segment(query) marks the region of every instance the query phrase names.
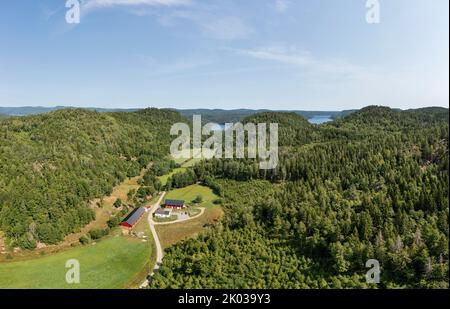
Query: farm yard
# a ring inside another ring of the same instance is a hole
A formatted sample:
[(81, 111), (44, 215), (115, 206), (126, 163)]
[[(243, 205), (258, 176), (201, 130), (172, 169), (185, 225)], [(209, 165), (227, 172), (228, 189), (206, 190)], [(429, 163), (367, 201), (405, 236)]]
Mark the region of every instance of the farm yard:
[[(196, 206), (209, 208), (214, 206), (214, 201), (220, 198), (213, 193), (211, 189), (207, 187), (199, 185), (192, 185), (187, 187), (179, 189), (175, 189), (167, 193), (166, 198), (167, 199), (180, 200), (184, 200), (188, 206)], [(202, 198), (204, 200), (200, 203), (196, 204), (193, 202), (199, 194)]]
[[(0, 288), (15, 288), (19, 289), (34, 288), (83, 289), (102, 288), (113, 289), (138, 287), (150, 272), (156, 260), (156, 248), (152, 238), (146, 215), (131, 229), (131, 235), (123, 236), (120, 228), (115, 228), (111, 231), (110, 235), (86, 245), (81, 245), (77, 239), (92, 229), (100, 229), (106, 227), (106, 223), (112, 214), (118, 211), (114, 206), (114, 202), (119, 199), (128, 204), (133, 202), (126, 197), (128, 192), (139, 188), (138, 182), (142, 175), (128, 179), (113, 189), (112, 195), (90, 202), (96, 213), (96, 219), (78, 232), (68, 235), (63, 242), (57, 245), (43, 247), (36, 250), (22, 250), (15, 252), (11, 255), (1, 254), (0, 259)], [(188, 218), (193, 219), (177, 223), (155, 226), (158, 235), (163, 249), (185, 239), (194, 237), (221, 218), (223, 213), (219, 205), (213, 203), (220, 198), (210, 188), (199, 185), (192, 185), (181, 189), (175, 189), (167, 192), (165, 199), (184, 200), (188, 208), (174, 212), (171, 218), (156, 220), (157, 224)], [(66, 273), (70, 269), (65, 267), (67, 260), (77, 259), (80, 263), (81, 275), (80, 284), (68, 284), (65, 279)], [(159, 178), (164, 182), (175, 173), (184, 171), (195, 162), (195, 158), (184, 162), (181, 167)], [(153, 205), (160, 197), (156, 195), (147, 201), (145, 205)]]
[[(128, 202), (127, 194), (130, 190), (139, 188), (138, 181), (141, 176), (126, 179), (119, 185), (115, 187), (111, 195), (100, 200), (93, 200), (91, 204), (96, 213), (96, 219), (76, 233), (68, 235), (63, 242), (57, 245), (48, 246), (35, 250), (22, 250), (9, 254), (1, 254), (0, 259), (0, 288), (78, 288), (121, 288), (137, 286), (146, 276), (154, 259), (154, 245), (151, 239), (148, 225), (146, 219), (141, 220), (132, 231), (140, 237), (122, 236), (119, 228), (112, 230), (111, 235), (103, 239), (84, 246), (79, 243), (79, 238), (90, 230), (105, 228), (107, 221), (115, 210), (113, 204), (118, 199)], [(65, 283), (65, 273), (69, 270), (64, 267), (68, 259), (78, 259), (81, 265), (81, 283), (72, 286)], [(156, 195), (149, 203), (156, 199)]]
[[(213, 202), (219, 198), (210, 188), (199, 185), (192, 185), (185, 188), (172, 190), (167, 193), (166, 199), (170, 199), (185, 200), (187, 205), (191, 206), (184, 210), (190, 213), (191, 217), (197, 215), (200, 211), (197, 207), (202, 207), (206, 209), (203, 215), (197, 218), (188, 221), (166, 225), (156, 225), (155, 227), (162, 245), (164, 249), (182, 240), (194, 237), (206, 229), (209, 225), (214, 223), (219, 220), (224, 215), (220, 205), (215, 205)], [(202, 196), (202, 202), (197, 204), (193, 202), (199, 195)]]
[[(11, 288), (22, 289), (31, 288), (44, 289), (48, 288), (65, 289), (99, 288), (112, 289), (132, 287), (148, 263), (151, 255), (151, 244), (140, 239), (117, 235), (113, 235), (93, 244), (78, 247), (58, 253), (36, 259), (5, 263), (0, 263), (0, 288)], [(80, 284), (69, 285), (65, 280), (66, 273), (69, 269), (65, 268), (66, 260), (75, 259), (80, 262)]]
[(222, 218), (223, 212), (221, 208), (217, 206), (210, 208), (205, 210), (204, 214), (198, 218), (191, 220), (183, 222), (166, 225), (156, 225), (155, 227), (159, 237), (163, 250), (178, 242), (186, 239), (195, 237), (200, 233), (206, 230), (209, 225), (213, 224)]

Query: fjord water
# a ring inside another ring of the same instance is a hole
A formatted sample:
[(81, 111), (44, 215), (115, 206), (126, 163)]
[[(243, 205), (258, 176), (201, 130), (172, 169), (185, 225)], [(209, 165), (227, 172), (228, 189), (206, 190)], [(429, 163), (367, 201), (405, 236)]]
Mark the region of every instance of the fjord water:
[(326, 115), (324, 116), (320, 115), (316, 115), (311, 118), (308, 119), (309, 122), (313, 124), (321, 124), (329, 122), (333, 120), (331, 117), (331, 115)]

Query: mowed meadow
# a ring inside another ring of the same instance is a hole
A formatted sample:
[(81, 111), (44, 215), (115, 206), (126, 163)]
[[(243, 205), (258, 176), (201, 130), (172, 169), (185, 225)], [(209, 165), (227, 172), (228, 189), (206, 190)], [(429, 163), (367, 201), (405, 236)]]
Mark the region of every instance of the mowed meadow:
[[(100, 199), (92, 199), (91, 204), (96, 213), (96, 219), (84, 227), (78, 232), (67, 235), (62, 243), (39, 251), (22, 250), (13, 254), (14, 259), (10, 260), (0, 256), (0, 288), (13, 288), (24, 289), (28, 288), (75, 289), (88, 289), (101, 288), (110, 289), (134, 287), (139, 286), (148, 274), (151, 262), (155, 259), (152, 237), (148, 237), (146, 241), (135, 237), (121, 235), (120, 229), (111, 230), (111, 235), (88, 245), (80, 245), (79, 238), (93, 229), (102, 229), (107, 227), (107, 222), (112, 213), (118, 212), (113, 205), (117, 199), (131, 203), (126, 194), (131, 190), (137, 190), (139, 186), (138, 181), (146, 170), (144, 168), (139, 176), (128, 178), (114, 188), (111, 194), (101, 199), (101, 207), (97, 205)], [(67, 285), (65, 277), (69, 268), (64, 267), (69, 259), (77, 259), (80, 263), (81, 273), (80, 284)], [(135, 233), (143, 232), (147, 237), (151, 235), (145, 217), (134, 229)], [(149, 202), (157, 199), (157, 196)]]
[[(98, 199), (91, 202), (96, 212), (96, 219), (79, 232), (68, 235), (63, 243), (58, 245), (56, 251), (44, 251), (40, 253), (32, 254), (28, 251), (21, 251), (11, 260), (4, 259), (0, 263), (0, 288), (25, 289), (31, 288), (40, 289), (110, 289), (135, 288), (139, 286), (147, 275), (155, 261), (155, 251), (153, 242), (146, 218), (140, 221), (133, 230), (136, 234), (142, 232), (148, 237), (144, 239), (121, 235), (120, 229), (113, 230), (110, 236), (91, 244), (81, 246), (78, 242), (78, 238), (92, 228), (105, 228), (110, 213), (115, 212), (113, 204), (118, 198), (129, 203), (133, 203), (127, 196), (128, 191), (139, 188), (138, 180), (146, 173), (145, 168), (138, 177), (128, 178), (114, 188), (110, 195), (102, 199), (102, 207), (96, 207)], [(223, 214), (221, 208), (213, 203), (219, 197), (213, 193), (210, 188), (199, 185), (192, 185), (185, 188), (170, 190), (165, 198), (178, 199), (184, 199), (188, 205), (206, 208), (205, 214), (201, 217), (188, 222), (166, 226), (157, 227), (164, 248), (184, 239), (192, 237), (205, 229), (205, 224), (210, 224), (219, 219)], [(80, 262), (80, 284), (67, 284), (66, 279), (66, 273), (71, 269), (66, 267), (66, 262), (74, 259)], [(183, 172), (196, 160), (186, 160), (181, 166), (159, 177), (164, 184), (174, 173)], [(192, 202), (198, 195), (202, 196), (203, 201), (198, 204)], [(158, 195), (146, 203), (149, 204), (156, 202)]]
[[(97, 288), (112, 289), (131, 287), (140, 283), (135, 280), (140, 278), (143, 270), (148, 270), (146, 266), (150, 259), (152, 249), (150, 244), (141, 240), (125, 236), (115, 235), (90, 245), (75, 248), (51, 255), (36, 259), (14, 262), (0, 263), (0, 288), (17, 289), (93, 289)], [(66, 261), (76, 259), (80, 264), (80, 284), (67, 284), (66, 279), (66, 274), (70, 269), (66, 267)]]
[[(164, 249), (165, 249), (183, 240), (195, 237), (207, 229), (207, 227), (213, 224), (222, 218), (223, 214), (223, 211), (220, 204), (214, 204), (214, 201), (220, 199), (210, 188), (196, 184), (184, 188), (176, 189), (168, 192), (165, 199), (178, 199), (185, 200), (186, 204), (190, 206), (188, 209), (203, 207), (205, 208), (205, 213), (201, 216), (195, 219), (184, 222), (167, 225), (157, 225), (156, 229), (162, 245)], [(193, 200), (200, 195), (203, 201), (196, 205)]]

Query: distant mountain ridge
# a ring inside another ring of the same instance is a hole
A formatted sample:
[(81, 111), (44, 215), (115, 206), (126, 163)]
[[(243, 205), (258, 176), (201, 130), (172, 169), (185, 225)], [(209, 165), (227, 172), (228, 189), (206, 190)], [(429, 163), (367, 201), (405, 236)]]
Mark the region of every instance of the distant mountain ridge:
[[(21, 107), (0, 107), (0, 114), (11, 116), (23, 116), (41, 114), (46, 113), (57, 110), (68, 109), (78, 109), (78, 107), (62, 106), (49, 107), (35, 106), (25, 106)], [(83, 109), (101, 112), (118, 112), (116, 111), (133, 112), (140, 109), (119, 109), (97, 108), (81, 108)]]
[[(371, 107), (367, 107), (360, 110), (356, 109), (337, 111), (322, 111), (290, 110), (248, 109), (236, 109), (232, 110), (216, 109), (181, 109), (167, 108), (167, 110), (177, 111), (183, 116), (191, 119), (193, 115), (201, 115), (203, 122), (213, 122), (223, 124), (229, 122), (242, 122), (248, 117), (258, 114), (268, 112), (283, 112), (294, 113), (309, 119), (313, 117), (328, 117), (334, 120), (343, 118), (352, 114), (358, 111), (364, 111)], [(0, 118), (4, 118), (8, 116), (23, 116), (48, 113), (52, 111), (66, 109), (78, 109), (78, 107), (54, 106), (56, 107), (27, 106), (22, 107), (0, 107)], [(91, 107), (83, 109), (100, 112), (135, 112), (141, 110), (137, 108), (131, 109), (109, 108), (99, 108)], [(419, 111), (438, 112), (444, 110), (449, 110), (442, 107), (425, 107), (425, 108), (402, 110), (406, 112), (411, 111)], [(403, 111), (399, 109), (389, 109), (392, 111)]]
[[(258, 109), (257, 110), (249, 109), (236, 109), (232, 110), (216, 109), (168, 109), (174, 110), (186, 117), (190, 118), (194, 115), (202, 115), (204, 121), (211, 122), (221, 123), (242, 121), (247, 117), (264, 112), (292, 112), (302, 116), (308, 119), (315, 116), (326, 116), (334, 119), (341, 118), (357, 110), (331, 111), (312, 111), (294, 110), (296, 111), (280, 110)], [(54, 106), (56, 107), (27, 106), (22, 107), (0, 107), (0, 113), (9, 116), (23, 116), (47, 113), (56, 110), (76, 108), (76, 107)], [(134, 112), (141, 109), (122, 109), (97, 108), (93, 107), (91, 108), (82, 108), (84, 109), (101, 112)]]
[(242, 121), (246, 118), (258, 114), (268, 112), (281, 112), (294, 113), (302, 116), (308, 119), (317, 116), (324, 116), (336, 119), (344, 117), (356, 111), (357, 110), (329, 111), (316, 111), (294, 110), (278, 110), (260, 109), (256, 110), (248, 109), (222, 110), (224, 109), (182, 109), (176, 111), (180, 112), (184, 116), (189, 118), (197, 114), (201, 114), (205, 121), (220, 123), (233, 122), (238, 122)]

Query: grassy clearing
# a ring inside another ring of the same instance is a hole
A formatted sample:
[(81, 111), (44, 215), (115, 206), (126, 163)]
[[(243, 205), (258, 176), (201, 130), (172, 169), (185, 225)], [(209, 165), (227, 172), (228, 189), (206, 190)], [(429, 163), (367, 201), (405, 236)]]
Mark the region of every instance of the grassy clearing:
[[(121, 288), (129, 286), (142, 273), (149, 261), (152, 250), (150, 241), (146, 242), (136, 238), (114, 235), (94, 244), (78, 247), (48, 256), (36, 259), (16, 262), (0, 263), (0, 288), (16, 288), (20, 289), (31, 288), (69, 289), (94, 288)], [(68, 259), (77, 259), (80, 263), (81, 276), (80, 284), (70, 285), (65, 282), (66, 271), (65, 264)]]
[(163, 249), (167, 248), (176, 243), (183, 240), (197, 236), (200, 233), (206, 230), (208, 225), (213, 224), (220, 220), (223, 215), (223, 212), (221, 208), (217, 206), (210, 208), (206, 209), (205, 213), (198, 218), (191, 220), (183, 222), (166, 225), (159, 225), (155, 226), (157, 232)]
[(151, 272), (153, 266), (156, 262), (156, 249), (151, 232), (149, 226), (147, 218), (148, 218), (148, 214), (145, 214), (143, 218), (139, 222), (132, 230), (135, 234), (144, 233), (146, 237), (147, 242), (150, 247), (150, 255), (148, 260), (146, 264), (141, 271), (135, 278), (132, 282), (129, 283), (126, 287), (134, 288), (138, 288), (140, 285)]
[(211, 189), (207, 187), (199, 185), (192, 185), (187, 187), (173, 190), (167, 193), (165, 199), (174, 199), (185, 200), (187, 204), (191, 206), (194, 205), (193, 200), (199, 195), (201, 195), (203, 199), (203, 202), (195, 206), (210, 208), (215, 206), (213, 201), (219, 198), (217, 195), (215, 195)]
[(199, 214), (200, 214), (201, 210), (197, 208), (190, 208), (188, 212), (190, 217), (194, 217)]
[(185, 167), (181, 167), (173, 170), (172, 172), (162, 176), (158, 177), (161, 182), (163, 186), (166, 185), (167, 182), (169, 178), (173, 175), (177, 173), (180, 173), (186, 171), (187, 168)]
[[(92, 222), (86, 226), (78, 233), (71, 234), (66, 237), (64, 243), (77, 243), (79, 238), (90, 230), (100, 228), (107, 228), (107, 222), (110, 218), (113, 213), (117, 212), (113, 205), (115, 201), (119, 198), (125, 203), (128, 203), (127, 193), (132, 189), (136, 190), (140, 187), (137, 182), (142, 176), (138, 176), (136, 177), (127, 179), (119, 185), (115, 187), (111, 195), (106, 197), (101, 200), (103, 201), (95, 200), (91, 202), (96, 212), (96, 219)], [(102, 208), (96, 206), (97, 202), (101, 202)]]
[[(200, 194), (203, 198), (203, 202), (194, 206), (205, 207), (206, 209), (204, 215), (192, 220), (168, 225), (163, 225), (155, 226), (163, 248), (166, 248), (182, 240), (194, 237), (206, 229), (208, 225), (216, 223), (223, 216), (223, 212), (219, 205), (214, 205), (213, 201), (219, 198), (210, 188), (199, 185), (192, 185), (185, 188), (178, 189), (168, 192), (166, 196), (167, 199), (181, 199), (186, 201), (188, 205), (193, 205), (192, 201)], [(192, 212), (191, 216), (199, 213), (199, 210), (191, 207), (188, 212)]]
[(195, 165), (197, 163), (201, 161), (201, 159), (192, 158), (187, 160), (180, 165), (183, 167), (191, 167)]
[(172, 215), (168, 218), (159, 218), (157, 217), (153, 218), (154, 222), (163, 223), (175, 221), (179, 218), (178, 217), (177, 215)]
[[(144, 171), (142, 171), (141, 176), (126, 179), (119, 185), (114, 188), (111, 195), (103, 198), (102, 200), (96, 199), (91, 201), (91, 205), (96, 214), (96, 219), (84, 227), (78, 232), (70, 234), (65, 237), (64, 241), (56, 245), (47, 246), (43, 248), (32, 250), (21, 250), (11, 254), (14, 258), (15, 261), (32, 259), (41, 257), (44, 255), (55, 254), (65, 250), (70, 250), (75, 246), (79, 246), (79, 238), (93, 229), (102, 229), (107, 227), (107, 222), (113, 213), (117, 213), (117, 209), (114, 208), (113, 203), (119, 198), (126, 203), (128, 202), (127, 193), (132, 189), (138, 190), (139, 186), (137, 182), (143, 175)], [(0, 262), (9, 262), (6, 254), (0, 254)], [(97, 202), (101, 202), (102, 207), (97, 206)]]
[[(133, 230), (138, 233), (143, 231), (147, 236), (146, 243), (140, 239), (122, 236), (119, 229), (113, 231), (111, 235), (93, 245), (81, 246), (78, 241), (79, 237), (87, 233), (92, 228), (106, 228), (106, 223), (112, 213), (116, 212), (113, 203), (119, 198), (128, 203), (127, 194), (130, 190), (139, 188), (137, 181), (143, 175), (125, 180), (125, 181), (115, 188), (110, 196), (103, 198), (101, 208), (95, 205), (101, 200), (95, 200), (91, 202), (96, 212), (96, 220), (82, 228), (80, 232), (68, 235), (62, 243), (35, 250), (22, 250), (13, 254), (13, 259), (7, 259), (7, 255), (0, 255), (0, 288), (113, 288), (136, 287), (145, 279), (156, 259), (153, 240), (145, 216)], [(81, 285), (70, 286), (65, 283), (65, 261), (72, 258), (78, 259), (81, 264)]]
[(168, 158), (172, 160), (176, 163), (182, 165), (186, 162), (190, 160), (189, 159), (183, 158), (174, 158), (170, 157)]
[(168, 179), (173, 175), (177, 173), (185, 172), (189, 166), (190, 168), (202, 159), (197, 159), (191, 158), (193, 159), (175, 159), (174, 161), (182, 166), (178, 167), (180, 168), (176, 168), (171, 172), (165, 175), (158, 177), (162, 184), (162, 185), (166, 185)]

